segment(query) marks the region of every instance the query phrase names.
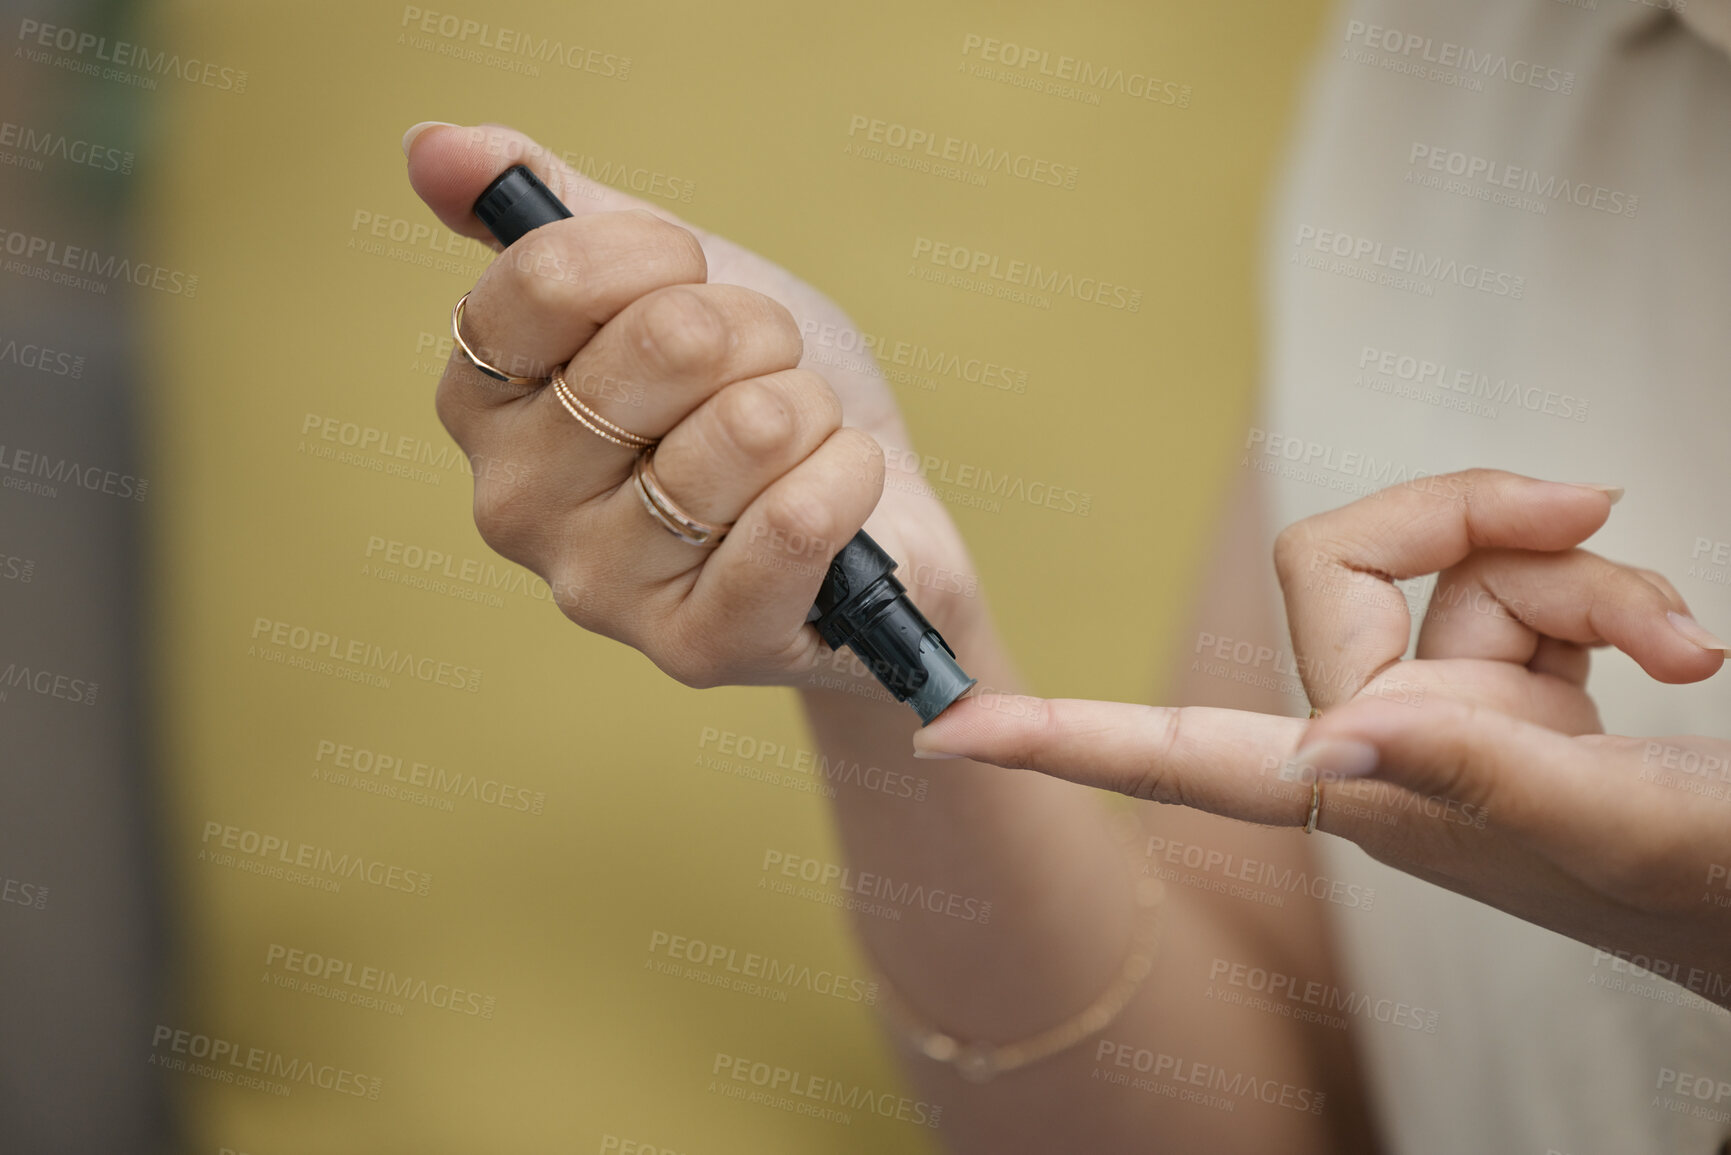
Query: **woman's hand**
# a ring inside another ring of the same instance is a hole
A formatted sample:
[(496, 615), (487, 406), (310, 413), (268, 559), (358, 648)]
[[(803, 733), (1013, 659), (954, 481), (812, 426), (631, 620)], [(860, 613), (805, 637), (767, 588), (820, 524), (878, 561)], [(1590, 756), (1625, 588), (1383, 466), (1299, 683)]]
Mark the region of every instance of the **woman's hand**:
[(405, 137), (410, 183), (445, 224), (466, 236), (489, 239), (470, 207), (483, 188), (508, 166), (525, 163), (577, 214), (529, 233), (486, 269), (464, 307), (463, 334), (479, 355), (518, 377), (546, 377), (563, 364), (571, 390), (602, 417), (631, 432), (662, 439), (653, 457), (656, 475), (677, 506), (701, 520), (735, 526), (719, 547), (687, 545), (650, 518), (630, 481), (635, 452), (592, 434), (569, 415), (549, 387), (501, 385), (454, 351), (438, 388), (437, 407), (442, 421), (475, 464), (475, 519), (488, 545), (546, 578), (564, 612), (585, 628), (625, 641), (687, 685), (812, 682), (830, 654), (805, 618), (831, 558), (862, 525), (903, 565), (902, 577), (929, 618), (959, 645), (984, 618), (978, 602), (920, 585), (914, 574), (971, 572), (959, 535), (927, 486), (903, 471), (885, 493), (884, 448), (905, 455), (909, 443), (888, 389), (867, 355), (860, 367), (812, 371), (801, 334), (853, 330), (835, 304), (773, 263), (573, 172), (546, 149), (507, 127), (433, 125)]
[[(960, 703), (915, 736), (916, 749), (1040, 771), (1141, 797), (1273, 825), (1304, 825), (1315, 780), (1323, 785), (1317, 828), (1353, 840), (1383, 862), (1604, 949), (1664, 960), (1673, 978), (1731, 1007), (1731, 743), (1700, 738), (1642, 739), (1603, 736), (1585, 686), (1589, 646), (1616, 645), (1662, 682), (1697, 682), (1720, 669), (1727, 648), (1695, 623), (1669, 582), (1575, 548), (1608, 517), (1614, 493), (1476, 470), (1392, 489), (1287, 529), (1276, 551), (1300, 670), (1312, 701), (1327, 711), (1314, 722), (1227, 710), (1179, 709), (986, 695)], [(1412, 660), (1404, 660), (1412, 623), (1397, 581), (1441, 571)]]

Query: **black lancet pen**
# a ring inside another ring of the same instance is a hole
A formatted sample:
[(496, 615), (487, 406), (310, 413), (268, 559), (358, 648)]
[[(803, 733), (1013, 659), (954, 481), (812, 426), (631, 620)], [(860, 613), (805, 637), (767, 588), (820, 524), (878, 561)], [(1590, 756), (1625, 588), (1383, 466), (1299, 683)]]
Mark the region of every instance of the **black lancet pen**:
[[(825, 642), (833, 648), (850, 647), (896, 700), (908, 702), (926, 724), (930, 722), (975, 683), (957, 664), (953, 651), (907, 596), (905, 588), (893, 574), (897, 563), (864, 531), (857, 533), (831, 562), (807, 621), (814, 623)], [(499, 242), (507, 247), (533, 229), (573, 215), (526, 166), (516, 165), (492, 182), (476, 200), (473, 211)]]

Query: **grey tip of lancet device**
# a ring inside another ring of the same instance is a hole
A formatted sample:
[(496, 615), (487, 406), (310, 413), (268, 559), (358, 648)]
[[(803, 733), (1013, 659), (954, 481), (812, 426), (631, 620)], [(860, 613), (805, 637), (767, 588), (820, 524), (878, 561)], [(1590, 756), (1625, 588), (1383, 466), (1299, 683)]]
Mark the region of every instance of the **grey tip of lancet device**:
[(928, 635), (920, 643), (920, 660), (928, 675), (923, 685), (911, 695), (908, 701), (922, 719), (922, 724), (929, 724), (974, 685), (976, 680), (968, 676), (941, 642), (937, 642), (933, 635)]

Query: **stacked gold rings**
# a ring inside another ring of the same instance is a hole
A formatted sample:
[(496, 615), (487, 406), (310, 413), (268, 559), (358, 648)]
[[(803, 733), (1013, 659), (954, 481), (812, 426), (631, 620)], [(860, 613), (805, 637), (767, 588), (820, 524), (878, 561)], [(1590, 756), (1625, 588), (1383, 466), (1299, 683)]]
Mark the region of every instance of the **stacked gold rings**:
[(712, 524), (687, 513), (671, 498), (654, 473), (652, 459), (659, 440), (631, 432), (604, 417), (580, 398), (565, 379), (565, 367), (561, 367), (552, 378), (553, 393), (568, 414), (591, 433), (613, 444), (639, 451), (633, 469), (633, 484), (644, 507), (661, 526), (682, 541), (695, 546), (718, 544), (732, 527)]
[(580, 398), (565, 379), (565, 366), (553, 374), (552, 385), (554, 394), (569, 415), (591, 433), (613, 444), (639, 452), (633, 468), (633, 484), (644, 507), (658, 524), (685, 543), (696, 546), (719, 544), (732, 527), (712, 524), (687, 513), (671, 498), (654, 473), (652, 459), (659, 440), (631, 432), (604, 417)]
[(658, 524), (685, 543), (696, 546), (720, 544), (733, 525), (714, 525), (688, 514), (670, 497), (654, 473), (652, 458), (660, 439), (636, 434), (609, 420), (583, 401), (565, 379), (567, 365), (559, 367), (551, 378), (523, 377), (506, 373), (480, 358), (470, 347), (460, 331), (463, 311), (469, 294), (464, 293), (452, 310), (452, 330), (457, 347), (475, 368), (489, 377), (508, 384), (538, 386), (551, 383), (554, 396), (569, 415), (591, 433), (617, 446), (636, 451), (638, 455), (633, 467), (633, 484), (645, 508)]
[(565, 380), (565, 367), (561, 366), (551, 378), (554, 394), (568, 413), (577, 421), (595, 435), (622, 447), (641, 451), (650, 449), (660, 440), (633, 433), (601, 416), (598, 412), (581, 400)]
[(701, 546), (720, 543), (732, 527), (715, 525), (689, 515), (679, 508), (667, 494), (654, 474), (652, 462), (655, 447), (651, 446), (640, 453), (634, 465), (633, 475), (635, 487), (646, 510), (669, 532), (687, 544)]

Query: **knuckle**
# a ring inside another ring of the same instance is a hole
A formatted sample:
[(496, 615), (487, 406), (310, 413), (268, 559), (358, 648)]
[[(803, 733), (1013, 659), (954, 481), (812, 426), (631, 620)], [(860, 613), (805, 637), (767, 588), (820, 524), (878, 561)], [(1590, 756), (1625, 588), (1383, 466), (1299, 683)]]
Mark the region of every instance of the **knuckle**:
[(585, 282), (586, 250), (580, 237), (568, 235), (570, 230), (549, 229), (537, 231), (519, 243), (501, 263), (508, 271), (508, 296), (536, 318), (561, 317), (569, 313), (577, 299), (579, 286)]
[(690, 229), (657, 219), (659, 224), (671, 233), (669, 244), (683, 267), (689, 267), (696, 280), (707, 280), (707, 258), (700, 240)]
[(663, 218), (648, 208), (637, 208), (624, 211), (620, 216), (636, 223), (642, 232), (626, 242), (636, 249), (660, 275), (683, 281), (701, 282), (707, 279), (707, 259), (700, 240), (692, 230)]
[(1516, 475), (1500, 470), (1483, 467), (1472, 467), (1467, 469), (1443, 475), (1436, 479), (1441, 485), (1432, 490), (1445, 496), (1457, 497), (1470, 506), (1480, 494), (1491, 493), (1515, 479)]
[(481, 536), (488, 546), (507, 559), (525, 561), (528, 528), (532, 525), (526, 501), (528, 486), (506, 484), (478, 478), (475, 486), (473, 508), (474, 521)]
[(1302, 574), (1309, 564), (1313, 551), (1313, 536), (1306, 520), (1287, 525), (1276, 537), (1273, 552), (1275, 569), (1283, 585)]
[(1499, 471), (1482, 467), (1472, 467), (1465, 469), (1436, 476), (1435, 480), (1446, 482), (1461, 490), (1472, 493), (1505, 477), (1510, 476)]
[(715, 421), (720, 435), (740, 454), (749, 459), (756, 459), (778, 450), (792, 439), (797, 430), (796, 416), (784, 397), (760, 378), (736, 383), (721, 391), (715, 398)]
[(1442, 476), (1431, 488), (1431, 492), (1444, 499), (1448, 505), (1462, 509), (1468, 517), (1488, 501), (1494, 501), (1516, 475), (1504, 471), (1482, 467), (1475, 467)]
[(1658, 609), (1674, 608), (1682, 605), (1684, 600), (1674, 584), (1662, 573), (1649, 569), (1634, 567), (1631, 572), (1638, 580), (1647, 584), (1654, 592), (1654, 603)]
[(1063, 732), (1049, 702), (1022, 695), (1002, 693), (986, 695), (977, 700), (1008, 721), (995, 722), (996, 731), (991, 758), (992, 763), (1006, 768), (1044, 770), (1050, 763), (1049, 750), (1063, 748)]
[(695, 689), (710, 689), (727, 683), (726, 670), (720, 659), (707, 645), (683, 639), (655, 662), (666, 673), (681, 683)]
[(565, 557), (551, 567), (545, 578), (553, 602), (568, 619), (589, 632), (600, 632), (599, 608), (593, 587), (595, 575), (586, 563), (583, 554)]
[(730, 341), (728, 325), (702, 293), (689, 286), (671, 286), (652, 294), (645, 303), (639, 315), (637, 341), (640, 357), (653, 374), (682, 378), (715, 372), (726, 355)]
[(886, 461), (884, 448), (875, 438), (863, 430), (853, 427), (840, 427), (831, 436), (831, 440), (847, 450), (849, 456), (856, 464), (858, 479), (864, 487), (874, 490), (881, 490), (885, 479)]
[(1519, 479), (1519, 475), (1503, 470), (1480, 466), (1467, 468), (1445, 476), (1457, 478), (1460, 483), (1470, 489), (1492, 486)]
[(828, 541), (839, 540), (842, 528), (830, 503), (810, 486), (798, 486), (778, 495), (769, 510), (767, 519), (773, 528), (784, 533), (789, 537), (803, 536), (805, 540)]
[(1186, 714), (1185, 709), (1149, 706), (1145, 708), (1159, 725), (1159, 735), (1146, 759), (1146, 768), (1121, 791), (1132, 798), (1185, 805), (1182, 776), (1174, 771), (1175, 761), (1173, 756), (1180, 746)]
[(448, 372), (442, 379), (435, 393), (434, 402), (435, 411), (443, 427), (461, 445), (460, 432), (463, 426), (466, 407), (462, 401), (459, 389)]
[[(826, 438), (842, 427), (843, 410), (840, 398), (822, 373), (807, 369), (792, 369), (785, 374), (784, 378), (803, 409), (811, 415), (814, 424)], [(875, 447), (875, 439), (870, 439)], [(881, 448), (878, 453), (881, 458)]]
[(797, 365), (804, 357), (804, 338), (798, 322), (791, 312), (780, 302), (764, 294), (757, 294), (764, 314), (763, 324), (767, 334), (787, 350), (787, 362), (791, 365)]

